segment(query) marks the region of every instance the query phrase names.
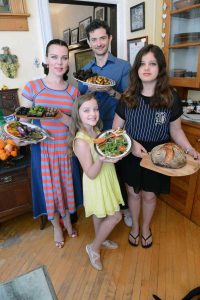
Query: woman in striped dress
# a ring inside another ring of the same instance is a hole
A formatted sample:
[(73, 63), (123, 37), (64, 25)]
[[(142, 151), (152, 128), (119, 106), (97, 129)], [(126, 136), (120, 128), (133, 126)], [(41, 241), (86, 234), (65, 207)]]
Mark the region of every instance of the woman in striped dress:
[[(166, 62), (162, 50), (157, 46), (153, 45), (149, 45), (142, 48), (136, 56), (134, 64), (130, 73), (130, 82), (127, 91), (123, 94), (122, 98), (117, 107), (113, 125), (114, 128), (119, 127), (124, 127), (133, 140), (133, 144), (132, 153), (126, 157), (121, 162), (122, 170), (128, 193), (128, 202), (132, 217), (133, 225), (129, 237), (129, 243), (134, 246), (138, 246), (140, 235), (139, 231), (141, 228), (142, 247), (149, 248), (152, 244), (152, 236), (150, 228), (151, 221), (156, 205), (156, 197), (161, 193), (169, 193), (170, 185), (170, 178), (164, 175), (140, 167), (140, 161), (144, 154), (148, 152), (157, 145), (168, 142), (171, 138), (184, 149), (188, 151), (195, 158), (200, 158), (199, 153), (192, 148), (181, 127), (181, 122), (180, 117), (182, 114), (182, 108), (181, 103), (174, 91), (170, 91), (166, 69)], [(142, 226), (139, 226), (139, 218), (141, 205), (142, 207)]]
[[(46, 77), (43, 79), (34, 80), (27, 83), (23, 90), (22, 95), (31, 102), (31, 105), (40, 105), (48, 107), (55, 107), (59, 109), (59, 118), (46, 120), (44, 119), (40, 120), (39, 125), (46, 130), (51, 135), (52, 139), (46, 139), (39, 144), (32, 146), (32, 159), (31, 163), (32, 181), (33, 209), (37, 209), (37, 214), (43, 214), (45, 208), (49, 219), (53, 225), (54, 231), (54, 239), (57, 247), (62, 248), (64, 244), (63, 232), (59, 222), (60, 215), (62, 217), (64, 226), (71, 237), (77, 236), (76, 232), (72, 227), (70, 219), (70, 213), (75, 213), (75, 208), (74, 193), (72, 175), (72, 161), (68, 154), (68, 128), (71, 118), (72, 106), (74, 101), (78, 95), (78, 90), (66, 81), (68, 69), (68, 48), (66, 42), (56, 39), (48, 43), (46, 50), (46, 65), (44, 65)], [(43, 204), (44, 197), (46, 208)], [(42, 178), (42, 184), (40, 181)]]

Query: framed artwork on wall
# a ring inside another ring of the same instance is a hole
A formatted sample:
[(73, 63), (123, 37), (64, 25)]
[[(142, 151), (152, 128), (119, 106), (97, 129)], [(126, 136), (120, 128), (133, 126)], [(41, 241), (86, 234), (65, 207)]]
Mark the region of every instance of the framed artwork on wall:
[(67, 29), (63, 31), (63, 40), (68, 44), (66, 45), (70, 45), (70, 29)]
[(148, 44), (148, 37), (146, 36), (142, 37), (136, 38), (135, 39), (131, 39), (127, 40), (127, 53), (128, 61), (129, 61), (131, 65), (133, 65), (135, 58), (140, 49), (144, 47), (144, 46)]
[(92, 50), (90, 49), (86, 49), (88, 50), (85, 50), (78, 52), (75, 53), (75, 64), (76, 72), (81, 69), (94, 58), (94, 55)]
[(91, 23), (92, 17), (89, 17), (79, 22), (79, 42), (84, 41), (87, 39), (86, 31), (85, 30), (88, 24), (89, 25)]
[(106, 7), (96, 6), (98, 7), (94, 7), (94, 11), (93, 18), (96, 19), (104, 21), (108, 20), (107, 19), (107, 12)]
[(7, 0), (0, 0), (0, 13), (6, 13), (11, 12), (10, 5), (9, 6), (9, 1)]
[(77, 44), (78, 42), (78, 27), (76, 28), (71, 30), (71, 45)]
[(137, 31), (145, 28), (145, 3), (143, 2), (141, 3), (136, 5), (130, 8), (130, 26), (131, 32)]

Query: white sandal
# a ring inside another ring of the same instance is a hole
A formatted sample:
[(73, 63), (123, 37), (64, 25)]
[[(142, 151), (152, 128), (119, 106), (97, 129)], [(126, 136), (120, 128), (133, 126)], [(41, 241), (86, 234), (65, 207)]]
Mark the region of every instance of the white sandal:
[(102, 270), (103, 268), (102, 264), (100, 260), (100, 254), (95, 252), (92, 248), (92, 246), (93, 245), (90, 244), (86, 245), (86, 251), (89, 257), (91, 263), (94, 268), (98, 270)]
[(109, 249), (117, 249), (118, 248), (118, 244), (116, 242), (109, 240), (105, 240), (104, 243), (103, 241), (101, 245), (106, 248)]

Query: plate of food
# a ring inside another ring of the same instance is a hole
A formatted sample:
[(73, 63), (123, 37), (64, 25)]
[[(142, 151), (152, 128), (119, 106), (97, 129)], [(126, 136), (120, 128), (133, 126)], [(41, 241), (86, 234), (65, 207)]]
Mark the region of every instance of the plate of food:
[(42, 141), (48, 137), (49, 137), (49, 134), (43, 129), (38, 126), (31, 124), (23, 122), (19, 122), (18, 121), (14, 122), (11, 122), (5, 125), (4, 127), (4, 131), (5, 131), (7, 135), (9, 135), (12, 139), (20, 144), (21, 142), (27, 144), (37, 143)]
[(74, 73), (73, 72), (74, 79), (80, 82), (85, 85), (89, 86), (94, 87), (105, 89), (105, 87), (112, 87), (116, 85), (116, 82), (113, 80), (104, 76), (99, 75), (95, 73), (93, 73), (91, 69), (85, 71), (83, 70), (79, 70), (78, 72)]
[(36, 119), (53, 119), (58, 118), (59, 114), (59, 112), (57, 108), (51, 107), (46, 107), (38, 105), (39, 106), (34, 106), (29, 108), (21, 106), (17, 108), (16, 109), (14, 115), (19, 118)]
[(103, 156), (109, 159), (120, 158), (122, 158), (130, 153), (132, 146), (132, 140), (126, 132), (125, 130), (121, 129), (110, 129), (98, 135), (96, 139), (94, 139), (94, 143), (96, 152), (101, 156)]
[(200, 167), (200, 161), (196, 160), (191, 156), (185, 153), (183, 149), (179, 146), (173, 143), (165, 143), (167, 144), (162, 144), (155, 147), (152, 150), (149, 154), (145, 154), (140, 163), (140, 166), (159, 173), (169, 176), (176, 176), (174, 177), (183, 176), (187, 176), (192, 174), (198, 171)]

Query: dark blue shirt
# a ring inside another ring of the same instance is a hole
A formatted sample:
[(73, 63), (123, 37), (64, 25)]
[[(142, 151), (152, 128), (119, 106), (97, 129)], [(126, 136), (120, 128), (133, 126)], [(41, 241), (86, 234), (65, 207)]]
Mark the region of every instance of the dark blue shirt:
[[(83, 67), (84, 70), (92, 69), (91, 70), (99, 75), (104, 76), (113, 80), (117, 83), (113, 88), (121, 94), (128, 86), (129, 74), (131, 66), (129, 62), (115, 57), (110, 53), (109, 54), (106, 64), (102, 67), (97, 66), (95, 59)], [(100, 113), (100, 117), (103, 122), (103, 130), (106, 130), (112, 128), (112, 124), (114, 117), (116, 107), (118, 100), (110, 96), (108, 92), (95, 92), (95, 95), (98, 101)], [(88, 90), (87, 86), (79, 82), (78, 87), (81, 94), (85, 94)]]

